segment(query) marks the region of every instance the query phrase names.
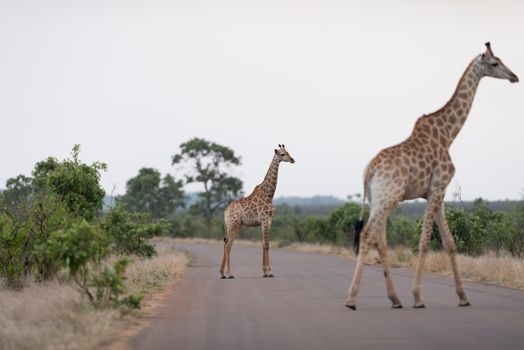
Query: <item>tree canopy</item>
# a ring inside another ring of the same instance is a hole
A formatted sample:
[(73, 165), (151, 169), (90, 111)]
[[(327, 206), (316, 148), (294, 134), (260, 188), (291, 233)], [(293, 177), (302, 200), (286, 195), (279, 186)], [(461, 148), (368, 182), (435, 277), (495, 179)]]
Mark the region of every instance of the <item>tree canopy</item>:
[(224, 207), (230, 202), (241, 195), (243, 185), (241, 180), (236, 177), (232, 176), (228, 173), (232, 166), (237, 166), (241, 164), (240, 157), (236, 156), (233, 150), (225, 146), (200, 138), (194, 138), (185, 142), (180, 145), (180, 152), (172, 157), (172, 165), (183, 165), (186, 172), (185, 176), (186, 184), (193, 183), (202, 183), (203, 191), (199, 193), (199, 200), (193, 205), (193, 209), (202, 213), (206, 221), (207, 229), (207, 235), (210, 236), (213, 216), (217, 210)]
[(142, 212), (149, 213), (152, 218), (163, 218), (174, 213), (177, 208), (184, 206), (185, 195), (183, 189), (183, 180), (176, 181), (172, 175), (167, 174), (162, 178), (160, 172), (156, 169), (144, 167), (140, 169), (138, 175), (128, 180), (126, 186), (126, 193), (119, 200), (127, 209), (133, 212)]

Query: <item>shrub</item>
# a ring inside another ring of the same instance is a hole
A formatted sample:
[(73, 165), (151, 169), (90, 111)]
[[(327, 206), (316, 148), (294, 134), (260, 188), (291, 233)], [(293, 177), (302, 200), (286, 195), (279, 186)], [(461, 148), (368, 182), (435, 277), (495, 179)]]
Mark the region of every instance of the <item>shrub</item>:
[(103, 219), (101, 226), (102, 229), (111, 241), (113, 250), (118, 254), (132, 254), (144, 257), (153, 257), (156, 253), (154, 247), (146, 241), (149, 239), (165, 233), (169, 230), (170, 226), (166, 221), (162, 220), (156, 223), (149, 223), (149, 218), (147, 214), (141, 213), (133, 213), (127, 212), (122, 206), (118, 206), (108, 212)]
[[(347, 203), (335, 209), (329, 216), (328, 220), (332, 226), (336, 229), (336, 243), (347, 245), (349, 241), (353, 241), (354, 233), (355, 233), (354, 229), (355, 225), (359, 220), (361, 209), (361, 205), (354, 203)], [(368, 211), (366, 206), (365, 211), (365, 215), (364, 219), (367, 220)]]
[[(126, 292), (124, 285), (125, 278), (125, 270), (131, 261), (125, 257), (119, 259), (111, 266), (106, 266), (101, 269), (102, 258), (107, 254), (108, 241), (100, 230), (85, 221), (66, 229), (53, 232), (47, 244), (46, 254), (67, 269), (69, 277), (73, 279), (78, 288), (87, 296), (94, 306), (99, 307), (116, 306), (139, 307), (142, 296), (134, 295), (124, 298), (120, 297)], [(96, 292), (91, 291), (93, 286)]]
[(20, 288), (22, 285), (22, 278), (26, 273), (30, 257), (25, 248), (28, 240), (28, 229), (27, 224), (23, 224), (14, 220), (9, 216), (4, 213), (0, 215), (0, 276), (5, 278), (8, 286), (12, 288)]
[(6, 278), (8, 286), (16, 288), (21, 287), (23, 278), (33, 273), (38, 280), (44, 280), (54, 276), (59, 268), (56, 262), (45, 253), (45, 246), (52, 232), (61, 229), (68, 227), (77, 220), (64, 206), (60, 200), (54, 196), (43, 193), (34, 195), (31, 199), (20, 204), (11, 210), (6, 208), (0, 210), (0, 263), (2, 267), (0, 275)]
[(71, 153), (72, 158), (58, 162), (52, 158), (37, 164), (33, 173), (37, 184), (43, 188), (47, 188), (50, 192), (59, 196), (70, 211), (88, 220), (93, 219), (102, 208), (105, 192), (100, 185), (100, 171), (105, 170), (107, 166), (103, 163), (96, 162), (90, 165), (81, 163), (78, 158), (80, 150), (80, 145), (75, 145)]
[(524, 256), (524, 201), (520, 201), (506, 216), (505, 221), (507, 229), (502, 232), (508, 232), (504, 236), (504, 245), (509, 252), (515, 257), (520, 257)]
[(126, 269), (131, 262), (128, 258), (124, 257), (115, 262), (112, 266), (107, 266), (97, 275), (93, 276), (93, 285), (95, 286), (96, 290), (94, 301), (94, 306), (103, 307), (111, 306), (116, 307), (121, 306), (133, 308), (139, 308), (143, 297), (141, 294), (135, 294), (122, 298), (122, 296), (126, 291), (124, 284), (126, 279), (125, 272)]
[(392, 217), (388, 220), (387, 229), (387, 236), (388, 244), (393, 246), (398, 245), (409, 247), (416, 247), (418, 244), (418, 239), (420, 236), (420, 228), (415, 220), (411, 220), (400, 217)]

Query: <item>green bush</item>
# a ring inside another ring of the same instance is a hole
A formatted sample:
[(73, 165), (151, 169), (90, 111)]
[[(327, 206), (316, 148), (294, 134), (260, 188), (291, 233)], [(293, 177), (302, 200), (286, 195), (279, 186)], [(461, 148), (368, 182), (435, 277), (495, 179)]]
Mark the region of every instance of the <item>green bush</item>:
[(417, 247), (420, 235), (420, 227), (415, 220), (411, 220), (400, 217), (392, 217), (388, 220), (387, 229), (387, 240), (389, 245), (393, 246), (397, 245), (401, 245), (414, 248)]
[(45, 247), (52, 232), (68, 227), (77, 220), (67, 209), (57, 197), (43, 193), (35, 194), (30, 200), (22, 202), (15, 208), (1, 208), (0, 213), (0, 275), (6, 278), (9, 287), (17, 288), (21, 286), (25, 276), (32, 274), (39, 280), (44, 280), (54, 276), (58, 271), (59, 265), (45, 253)]
[(506, 214), (504, 222), (504, 229), (496, 231), (502, 242), (502, 244), (514, 257), (518, 257), (520, 258), (524, 256), (524, 200), (517, 203), (510, 212)]
[[(355, 225), (359, 220), (361, 209), (361, 205), (354, 203), (347, 203), (332, 211), (329, 216), (328, 220), (336, 230), (336, 239), (334, 243), (337, 243), (341, 245), (347, 245), (353, 241), (354, 236), (355, 232), (354, 229)], [(366, 206), (364, 214), (364, 220), (367, 220), (368, 211)]]
[(29, 270), (29, 264), (31, 257), (25, 248), (28, 242), (28, 225), (14, 220), (9, 216), (4, 213), (0, 214), (0, 276), (6, 279), (7, 285), (12, 288), (21, 288), (23, 276), (27, 274), (27, 270)]
[[(101, 268), (102, 260), (106, 255), (109, 242), (99, 228), (84, 221), (67, 229), (53, 232), (47, 244), (46, 254), (53, 260), (59, 262), (61, 266), (67, 269), (69, 276), (96, 307), (118, 306), (139, 307), (142, 296), (133, 295), (122, 299), (122, 295), (127, 291), (124, 285), (125, 278), (125, 270), (131, 261), (125, 257), (119, 259), (113, 265)], [(93, 286), (96, 292), (91, 291)]]
[(105, 192), (100, 185), (100, 172), (106, 169), (106, 165), (102, 163), (96, 162), (90, 165), (81, 163), (78, 158), (80, 150), (80, 145), (74, 145), (72, 152), (72, 159), (66, 159), (59, 163), (52, 158), (37, 164), (33, 173), (38, 184), (42, 187), (47, 188), (50, 192), (59, 196), (71, 212), (88, 220), (93, 219), (102, 208)]
[(73, 225), (69, 228), (53, 232), (46, 245), (46, 254), (52, 259), (60, 263), (62, 267), (67, 268), (72, 278), (75, 278), (79, 276), (84, 279), (88, 276), (88, 271), (89, 263), (99, 264), (103, 258), (107, 253), (107, 246), (104, 244), (99, 244), (99, 242), (108, 242), (105, 238), (101, 237), (102, 233), (93, 225), (85, 221)]
[(139, 294), (131, 295), (123, 298), (122, 295), (124, 295), (126, 291), (124, 284), (125, 280), (126, 280), (125, 271), (127, 267), (131, 262), (128, 258), (124, 257), (115, 262), (112, 266), (107, 266), (98, 274), (93, 277), (93, 285), (95, 286), (96, 290), (94, 301), (95, 306), (102, 307), (112, 306), (115, 307), (123, 306), (133, 308), (139, 308), (144, 295)]
[[(509, 232), (505, 219), (506, 214), (499, 212), (492, 211), (488, 206), (486, 202), (481, 199), (477, 199), (471, 209), (461, 208), (446, 207), (446, 218), (452, 235), (456, 244), (457, 252), (474, 256), (480, 255), (487, 250), (493, 249), (499, 250), (508, 244), (507, 237)], [(434, 224), (431, 235), (431, 249), (436, 250), (443, 250), (441, 235), (436, 224)], [(417, 219), (417, 241), (413, 240), (414, 246), (420, 237), (423, 222), (422, 219)]]
[(156, 223), (149, 223), (149, 218), (147, 214), (141, 213), (130, 213), (120, 206), (117, 207), (108, 212), (102, 220), (101, 227), (103, 231), (111, 241), (112, 246), (112, 250), (118, 254), (132, 254), (144, 257), (150, 257), (155, 256), (156, 252), (153, 246), (146, 241), (151, 238), (169, 232), (170, 225), (167, 221), (161, 220)]

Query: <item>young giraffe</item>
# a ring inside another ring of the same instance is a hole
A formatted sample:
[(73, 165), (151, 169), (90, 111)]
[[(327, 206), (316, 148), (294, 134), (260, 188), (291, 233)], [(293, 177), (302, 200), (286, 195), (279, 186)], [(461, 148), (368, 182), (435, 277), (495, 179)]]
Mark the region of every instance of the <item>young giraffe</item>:
[(427, 204), (419, 247), (419, 257), (416, 268), (413, 290), (415, 308), (425, 308), (421, 295), (421, 280), (433, 223), (437, 223), (445, 249), (450, 257), (457, 293), (460, 299), (459, 306), (466, 306), (470, 305), (466, 297), (456, 262), (456, 247), (445, 217), (444, 202), (445, 191), (453, 176), (455, 168), (448, 152), (449, 148), (465, 122), (471, 107), (480, 79), (485, 76), (508, 80), (513, 83), (518, 81), (517, 76), (508, 69), (499, 58), (495, 57), (488, 42), (486, 45), (486, 51), (474, 59), (465, 70), (452, 97), (446, 105), (432, 114), (423, 116), (418, 119), (410, 136), (403, 142), (395, 146), (382, 150), (367, 166), (364, 173), (364, 189), (363, 204), (360, 221), (356, 226), (355, 244), (358, 249), (359, 234), (362, 224), (364, 204), (368, 199), (370, 210), (369, 220), (362, 231), (360, 242), (360, 252), (349, 291), (346, 307), (356, 310), (355, 302), (359, 287), (364, 261), (372, 241), (375, 241), (383, 266), (388, 296), (394, 309), (402, 307), (393, 286), (387, 257), (386, 236), (386, 220), (398, 203), (404, 200), (419, 198), (427, 198)]
[[(250, 227), (262, 226), (263, 236), (263, 277), (274, 277), (271, 271), (269, 260), (269, 235), (273, 216), (275, 215), (276, 209), (272, 202), (276, 189), (278, 175), (278, 171), (280, 162), (295, 162), (283, 145), (279, 145), (279, 149), (274, 151), (274, 155), (266, 175), (262, 183), (256, 186), (252, 193), (248, 196), (237, 200), (233, 202), (225, 209), (224, 216), (224, 224), (226, 232), (224, 239), (224, 253), (220, 270), (221, 278), (235, 278), (230, 272), (230, 260), (231, 250), (234, 240), (243, 226)], [(224, 275), (224, 269), (227, 263), (227, 271)]]

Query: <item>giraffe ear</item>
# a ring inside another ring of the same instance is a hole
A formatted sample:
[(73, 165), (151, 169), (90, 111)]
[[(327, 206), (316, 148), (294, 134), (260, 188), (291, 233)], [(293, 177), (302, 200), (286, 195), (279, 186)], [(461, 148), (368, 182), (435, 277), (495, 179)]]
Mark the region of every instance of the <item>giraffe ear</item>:
[(276, 149), (274, 150), (275, 154), (278, 154), (278, 151)]

